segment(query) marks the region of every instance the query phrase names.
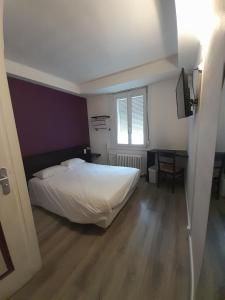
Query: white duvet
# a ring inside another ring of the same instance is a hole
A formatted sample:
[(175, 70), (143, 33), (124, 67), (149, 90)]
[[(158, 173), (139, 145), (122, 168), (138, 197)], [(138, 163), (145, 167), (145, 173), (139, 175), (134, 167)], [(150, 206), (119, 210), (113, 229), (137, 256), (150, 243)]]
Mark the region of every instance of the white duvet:
[(40, 206), (59, 215), (63, 216), (74, 222), (81, 223), (97, 223), (111, 215), (114, 209), (120, 206), (131, 189), (134, 188), (139, 178), (140, 172), (138, 169), (133, 168), (109, 166), (105, 165), (100, 165), (89, 163), (81, 163), (70, 168), (57, 175), (44, 179), (32, 178), (29, 182), (29, 190), (32, 204)]

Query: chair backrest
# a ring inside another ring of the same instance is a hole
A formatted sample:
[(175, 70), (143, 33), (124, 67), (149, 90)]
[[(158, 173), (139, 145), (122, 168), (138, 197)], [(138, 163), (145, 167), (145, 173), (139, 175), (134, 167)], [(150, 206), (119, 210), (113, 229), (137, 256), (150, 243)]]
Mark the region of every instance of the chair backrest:
[(171, 151), (173, 150), (169, 151), (158, 151), (157, 154), (157, 159), (158, 163), (157, 163), (159, 172), (162, 168), (163, 170), (163, 166), (169, 167), (174, 172), (175, 172), (176, 164), (176, 155), (175, 151)]
[(224, 168), (224, 161), (225, 159), (224, 154), (219, 153), (215, 153), (214, 164), (213, 179), (220, 179)]

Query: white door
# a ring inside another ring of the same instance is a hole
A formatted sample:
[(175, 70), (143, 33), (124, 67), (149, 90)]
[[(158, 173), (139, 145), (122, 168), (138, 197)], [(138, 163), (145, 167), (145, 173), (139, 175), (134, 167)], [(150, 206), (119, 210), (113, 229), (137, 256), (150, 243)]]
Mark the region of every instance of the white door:
[[(3, 25), (3, 0), (0, 0), (0, 225), (0, 299), (5, 299), (27, 282), (41, 266), (41, 261), (29, 198), (25, 178), (20, 151), (9, 92), (4, 62)], [(8, 176), (10, 193), (7, 186), (7, 181), (2, 178)]]

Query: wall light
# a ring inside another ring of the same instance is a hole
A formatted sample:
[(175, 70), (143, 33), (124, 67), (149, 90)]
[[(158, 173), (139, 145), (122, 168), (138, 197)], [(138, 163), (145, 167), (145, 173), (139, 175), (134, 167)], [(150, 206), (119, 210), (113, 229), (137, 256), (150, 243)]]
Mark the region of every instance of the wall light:
[(191, 39), (199, 42), (201, 46), (202, 50), (201, 61), (202, 59), (202, 64), (200, 67), (202, 70), (204, 65), (204, 60), (206, 56), (208, 48), (209, 43), (212, 33), (219, 22), (219, 19), (216, 13), (215, 8), (215, 0), (176, 0), (177, 26), (178, 24), (178, 33), (182, 38), (182, 42), (186, 40), (188, 45), (189, 40)]
[(203, 71), (204, 63), (202, 60), (201, 62), (198, 66), (198, 70), (201, 71)]

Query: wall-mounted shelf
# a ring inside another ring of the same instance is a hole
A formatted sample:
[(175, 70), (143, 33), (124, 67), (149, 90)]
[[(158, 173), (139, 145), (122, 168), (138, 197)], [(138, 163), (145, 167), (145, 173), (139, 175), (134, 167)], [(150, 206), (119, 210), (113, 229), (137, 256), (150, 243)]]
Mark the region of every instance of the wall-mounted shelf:
[(91, 117), (91, 124), (92, 126), (96, 131), (101, 130), (110, 130), (110, 126), (109, 122), (110, 120), (110, 116), (106, 115), (97, 115), (99, 116), (95, 116)]

